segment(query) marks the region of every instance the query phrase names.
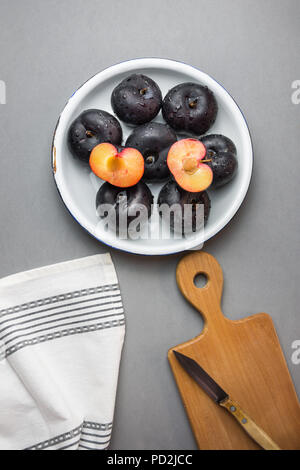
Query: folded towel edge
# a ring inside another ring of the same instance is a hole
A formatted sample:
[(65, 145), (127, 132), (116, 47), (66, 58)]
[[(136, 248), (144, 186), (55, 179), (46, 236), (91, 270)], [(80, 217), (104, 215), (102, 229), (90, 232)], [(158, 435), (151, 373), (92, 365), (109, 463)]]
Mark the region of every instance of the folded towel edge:
[(86, 268), (91, 266), (96, 265), (106, 266), (113, 269), (117, 283), (117, 277), (110, 253), (101, 254), (93, 255), (77, 259), (66, 261), (61, 262), (21, 272), (4, 277), (0, 281), (0, 288), (11, 286), (26, 281), (41, 278), (45, 276), (52, 275), (63, 272), (67, 273), (69, 271), (76, 269)]

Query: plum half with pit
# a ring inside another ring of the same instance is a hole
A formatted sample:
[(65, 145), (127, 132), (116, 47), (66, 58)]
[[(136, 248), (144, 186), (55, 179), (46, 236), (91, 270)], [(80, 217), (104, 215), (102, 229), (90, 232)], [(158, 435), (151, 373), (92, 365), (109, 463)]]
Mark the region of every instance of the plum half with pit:
[(207, 86), (203, 86), (199, 84), (187, 82), (174, 87), (168, 92), (163, 101), (162, 112), (165, 121), (176, 131), (183, 134), (200, 136), (208, 131), (215, 121), (217, 116), (218, 108), (217, 102), (213, 93)]
[[(125, 188), (116, 187), (107, 182), (102, 185), (99, 190), (96, 197), (96, 210), (99, 217), (103, 218), (107, 217), (116, 230), (117, 234), (119, 234), (120, 225), (124, 222), (124, 226), (127, 231), (131, 222), (133, 222), (142, 211), (148, 221), (152, 212), (153, 196), (148, 186), (144, 182), (140, 181), (139, 183), (131, 187)], [(142, 227), (137, 227), (137, 231), (141, 231)]]
[(167, 164), (167, 157), (170, 147), (177, 141), (177, 137), (174, 131), (167, 125), (155, 122), (151, 122), (135, 128), (126, 141), (126, 147), (132, 147), (140, 151), (143, 156), (145, 164), (145, 168), (143, 180), (150, 182), (158, 182), (166, 180), (170, 175), (170, 174)]
[[(175, 180), (171, 180), (165, 184), (161, 190), (158, 197), (158, 208), (160, 216), (164, 219), (164, 214), (165, 214), (163, 206), (165, 205), (170, 208), (174, 207), (174, 211), (171, 211), (169, 219), (170, 227), (174, 232), (180, 232), (184, 235), (187, 235), (197, 231), (205, 225), (209, 217), (211, 204), (210, 203), (210, 199), (206, 191), (192, 193), (185, 190), (178, 185)], [(185, 211), (185, 205), (190, 205), (191, 211)], [(180, 209), (178, 213), (176, 206)]]
[(168, 153), (167, 162), (169, 169), (176, 181), (184, 190), (197, 193), (206, 190), (211, 184), (213, 180), (213, 174), (212, 169), (207, 165), (208, 161), (206, 158), (206, 149), (203, 143), (197, 139), (189, 138), (180, 140), (172, 145)]
[(111, 96), (111, 103), (114, 113), (118, 116), (120, 120), (128, 124), (135, 125), (140, 125), (148, 122), (155, 118), (162, 106), (162, 95), (160, 89), (154, 80), (142, 74), (132, 74), (126, 78), (119, 84), (114, 89)]
[(90, 109), (83, 112), (74, 120), (69, 129), (68, 136), (68, 141), (69, 147), (74, 157), (88, 164), (91, 152), (95, 146), (101, 143), (106, 142), (116, 145), (121, 145), (122, 139), (122, 129), (120, 124), (116, 118), (109, 113), (105, 111), (97, 109)]
[(212, 134), (204, 136), (200, 139), (206, 149), (206, 159), (208, 160), (208, 164), (213, 172), (213, 179), (211, 187), (216, 189), (221, 187), (228, 183), (233, 179), (237, 172), (238, 167), (237, 152), (236, 147), (232, 140), (225, 136), (220, 134)]

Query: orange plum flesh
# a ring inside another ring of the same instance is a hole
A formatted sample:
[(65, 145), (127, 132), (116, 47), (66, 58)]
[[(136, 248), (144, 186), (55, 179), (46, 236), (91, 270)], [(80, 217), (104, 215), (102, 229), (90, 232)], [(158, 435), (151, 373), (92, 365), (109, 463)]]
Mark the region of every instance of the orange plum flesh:
[(138, 150), (131, 148), (124, 148), (119, 153), (115, 146), (109, 143), (103, 143), (98, 145), (92, 150), (89, 161), (91, 169), (97, 176), (115, 186), (124, 188), (133, 186), (140, 181), (144, 173), (144, 160), (142, 155)]
[(206, 164), (202, 162), (206, 154), (206, 148), (201, 142), (196, 139), (189, 138), (187, 139), (183, 139), (178, 141), (172, 145), (168, 153), (167, 162), (169, 169), (179, 186), (190, 192), (200, 192), (206, 190), (211, 185), (213, 178), (213, 173), (210, 167)]

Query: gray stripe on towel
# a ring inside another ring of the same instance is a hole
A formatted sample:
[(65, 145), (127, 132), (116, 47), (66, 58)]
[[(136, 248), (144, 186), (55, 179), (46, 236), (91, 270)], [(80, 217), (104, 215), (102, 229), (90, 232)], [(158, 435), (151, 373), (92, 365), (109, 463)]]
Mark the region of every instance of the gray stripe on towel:
[[(62, 447), (55, 449), (58, 450), (64, 450), (71, 449), (69, 448), (76, 446), (74, 445), (78, 446), (78, 445), (80, 441), (81, 440), (79, 440), (75, 441), (75, 442)], [(76, 450), (75, 448), (74, 450)]]
[[(122, 308), (122, 303), (121, 298), (120, 300), (103, 303), (101, 304), (91, 305), (74, 309), (67, 310), (62, 312), (58, 312), (54, 314), (46, 315), (41, 317), (35, 318), (32, 320), (27, 320), (22, 322), (14, 323), (0, 330), (0, 333), (2, 333), (8, 329), (13, 327), (13, 330), (0, 337), (0, 341), (5, 339), (8, 336), (16, 332), (23, 331), (48, 324), (61, 322), (69, 319), (76, 318), (83, 316), (87, 317), (88, 315), (92, 315), (101, 312), (114, 311), (114, 309)], [(27, 327), (17, 328), (18, 326), (44, 319), (58, 315), (62, 315), (67, 313), (67, 316), (62, 317), (55, 319), (44, 321), (46, 322), (35, 323), (28, 326)], [(94, 310), (90, 312), (85, 312), (73, 315), (68, 314), (77, 311), (81, 311), (88, 308), (92, 308), (105, 306), (110, 305), (111, 307), (109, 308)], [(114, 304), (121, 304), (119, 307), (114, 307)]]
[[(107, 430), (112, 428), (112, 423), (107, 423), (83, 422), (81, 425), (75, 428), (70, 431), (51, 438), (47, 440), (38, 443), (23, 450), (42, 450), (59, 445), (68, 441), (72, 440), (72, 439), (81, 435), (82, 429), (87, 428), (91, 428), (103, 431)], [(63, 450), (66, 448), (71, 447), (80, 442), (78, 439), (77, 441), (57, 449), (58, 450)]]
[[(123, 316), (124, 311), (122, 306), (115, 309), (110, 309), (100, 310), (92, 313), (97, 313), (109, 311), (116, 313), (111, 313), (97, 317), (87, 318), (76, 321), (65, 323), (59, 323), (56, 320), (57, 325), (55, 325), (37, 330), (32, 331), (28, 333), (22, 333), (18, 336), (13, 337), (6, 341), (3, 341), (6, 347), (11, 342), (24, 337), (51, 330), (55, 330), (57, 328), (79, 324), (84, 324), (88, 322), (116, 316)], [(17, 330), (11, 333), (17, 333), (25, 329), (21, 329)], [(72, 318), (76, 318), (80, 315), (71, 317)], [(116, 312), (116, 310), (121, 310), (121, 312)], [(39, 324), (35, 326), (37, 327), (43, 324)], [(50, 323), (49, 321), (44, 323)], [(67, 318), (60, 320), (62, 321)], [(29, 328), (24, 328), (27, 329)]]
[(67, 294), (61, 294), (29, 302), (0, 310), (0, 315), (5, 315), (15, 313), (26, 310), (38, 307), (43, 305), (47, 305), (66, 300), (69, 300), (73, 298), (77, 298), (111, 290), (115, 290), (119, 288), (118, 284), (112, 284), (106, 285), (93, 287), (66, 293)]
[[(0, 310), (0, 326), (7, 325), (0, 330), (1, 335), (0, 340), (0, 360), (1, 360), (26, 347), (76, 334), (87, 333), (121, 326), (125, 324), (124, 312), (121, 295), (118, 284), (108, 284), (108, 285), (92, 287), (45, 298)], [(29, 311), (41, 306), (46, 306), (47, 308)], [(42, 314), (54, 310), (52, 314)], [(30, 317), (26, 320), (18, 321), (25, 317)], [(19, 315), (27, 309), (28, 313)], [(39, 328), (44, 325), (49, 327)], [(73, 308), (74, 304), (79, 307)], [(77, 299), (84, 297), (81, 301)], [(114, 321), (113, 317), (117, 317)]]
[(92, 332), (100, 330), (112, 328), (122, 326), (125, 324), (125, 317), (120, 320), (114, 320), (100, 323), (96, 324), (88, 325), (81, 327), (77, 327), (56, 332), (52, 334), (43, 335), (29, 340), (21, 341), (10, 347), (6, 348), (5, 352), (4, 357), (7, 357), (12, 354), (26, 347), (31, 346), (48, 341), (61, 338), (68, 336), (73, 335)]
[[(94, 302), (100, 300), (112, 299), (116, 297), (121, 297), (120, 291), (119, 293), (98, 297), (93, 297), (83, 300), (66, 304), (58, 305), (46, 309), (38, 310), (28, 313), (9, 318), (1, 321), (1, 326), (8, 323), (12, 323), (1, 330), (1, 332), (10, 327), (15, 321), (23, 318), (30, 317), (31, 319), (21, 323), (24, 323), (36, 320), (35, 319), (34, 315), (51, 311), (64, 308), (71, 307), (84, 303), (89, 303)], [(73, 309), (69, 309), (65, 311), (61, 311), (51, 314), (43, 316), (44, 318), (65, 313), (66, 311), (70, 312), (88, 308), (93, 307), (92, 306), (84, 306)], [(101, 303), (101, 305), (109, 304), (110, 302)], [(1, 319), (1, 313), (0, 316)]]

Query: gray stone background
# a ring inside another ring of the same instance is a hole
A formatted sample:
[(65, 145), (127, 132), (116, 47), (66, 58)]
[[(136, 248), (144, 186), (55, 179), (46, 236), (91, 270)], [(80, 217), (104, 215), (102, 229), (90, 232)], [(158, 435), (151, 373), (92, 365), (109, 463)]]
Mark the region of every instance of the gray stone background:
[[(7, 85), (7, 105), (0, 105), (0, 145), (1, 159), (0, 182), (0, 276), (48, 264), (108, 251), (107, 247), (91, 238), (69, 215), (57, 194), (50, 167), (50, 144), (57, 118), (67, 99), (78, 86), (92, 75), (110, 65), (130, 58), (154, 56), (180, 60), (198, 67), (210, 74), (226, 87), (244, 111), (252, 134), (255, 154), (253, 179), (246, 200), (234, 220), (217, 236), (205, 245), (205, 249), (217, 257), (223, 268), (225, 279), (223, 310), (232, 320), (262, 311), (272, 314), (298, 394), (300, 390), (300, 365), (291, 364), (292, 342), (300, 338), (299, 315), (299, 232), (300, 226), (299, 193), (300, 158), (299, 153), (300, 107), (291, 102), (291, 83), (300, 77), (300, 2), (295, 0), (142, 0), (0, 0), (0, 77)], [(180, 256), (156, 257), (135, 256), (110, 249), (120, 280), (127, 317), (127, 334), (121, 367), (112, 444), (112, 449), (192, 449), (196, 446), (166, 359), (168, 348), (193, 337), (201, 331), (202, 319), (183, 299), (175, 284), (175, 268)]]

